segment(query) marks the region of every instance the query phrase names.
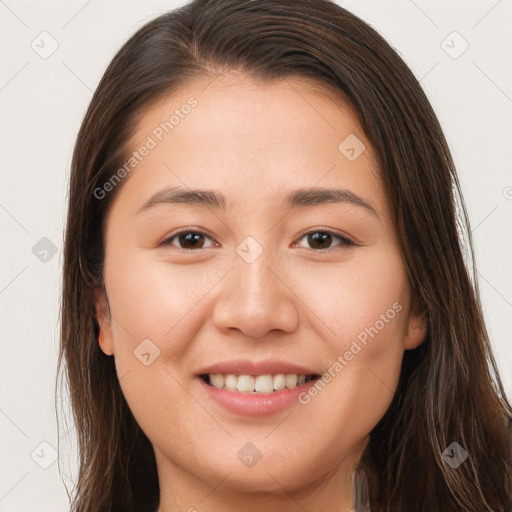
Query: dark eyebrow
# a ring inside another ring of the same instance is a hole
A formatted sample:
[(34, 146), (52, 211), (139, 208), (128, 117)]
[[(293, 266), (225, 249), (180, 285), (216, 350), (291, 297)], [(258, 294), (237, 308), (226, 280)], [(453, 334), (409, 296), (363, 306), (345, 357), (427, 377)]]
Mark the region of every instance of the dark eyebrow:
[[(378, 214), (373, 206), (358, 195), (346, 189), (336, 189), (328, 188), (315, 187), (311, 188), (304, 188), (293, 191), (286, 197), (283, 206), (292, 210), (305, 207), (333, 203), (347, 203), (362, 207), (373, 214), (378, 217)], [(221, 193), (214, 190), (200, 189), (193, 189), (180, 187), (176, 187), (162, 190), (154, 195), (140, 208), (140, 212), (159, 204), (169, 204), (182, 203), (208, 206), (218, 210), (227, 211), (227, 202), (225, 196)]]
[(347, 203), (362, 207), (378, 217), (376, 209), (368, 202), (355, 193), (345, 189), (339, 189), (315, 187), (311, 188), (306, 188), (295, 190), (288, 195), (285, 200), (285, 205), (292, 209), (310, 206), (320, 205), (332, 203)]
[(226, 210), (226, 198), (220, 193), (214, 190), (194, 189), (177, 187), (163, 190), (157, 193), (147, 200), (145, 204), (139, 209), (139, 213), (158, 204), (172, 204), (176, 203), (195, 204), (209, 206), (218, 210)]

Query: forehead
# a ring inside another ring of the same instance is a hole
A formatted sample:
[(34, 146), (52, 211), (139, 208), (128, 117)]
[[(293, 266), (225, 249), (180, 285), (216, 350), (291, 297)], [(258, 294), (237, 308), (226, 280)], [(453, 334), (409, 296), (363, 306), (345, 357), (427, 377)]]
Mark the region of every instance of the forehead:
[(145, 197), (159, 185), (225, 189), (230, 205), (251, 196), (256, 200), (295, 188), (323, 186), (328, 187), (344, 185), (373, 196), (377, 203), (384, 201), (379, 181), (379, 174), (373, 152), (354, 111), (340, 94), (335, 94), (328, 86), (293, 76), (266, 82), (247, 76), (224, 76), (194, 79), (157, 102), (142, 116), (128, 145), (130, 154), (151, 142), (152, 147), (130, 172), (127, 181), (128, 189), (135, 188)]

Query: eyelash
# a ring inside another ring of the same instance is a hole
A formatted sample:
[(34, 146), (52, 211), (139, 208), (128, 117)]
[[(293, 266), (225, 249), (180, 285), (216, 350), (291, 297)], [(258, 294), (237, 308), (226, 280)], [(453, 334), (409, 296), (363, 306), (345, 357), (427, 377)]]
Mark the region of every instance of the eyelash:
[[(342, 243), (337, 246), (324, 249), (312, 249), (313, 251), (323, 253), (343, 248), (358, 245), (345, 236), (336, 233), (332, 231), (320, 229), (316, 229), (305, 233), (300, 236), (298, 240), (300, 241), (309, 235), (316, 233), (320, 233), (330, 235), (334, 238), (340, 239)], [(167, 246), (172, 245), (172, 241), (183, 234), (188, 234), (193, 233), (210, 239), (213, 238), (200, 231), (185, 229), (174, 234), (163, 241), (160, 245)], [(179, 247), (175, 249), (188, 253), (189, 253), (200, 249), (187, 249)]]

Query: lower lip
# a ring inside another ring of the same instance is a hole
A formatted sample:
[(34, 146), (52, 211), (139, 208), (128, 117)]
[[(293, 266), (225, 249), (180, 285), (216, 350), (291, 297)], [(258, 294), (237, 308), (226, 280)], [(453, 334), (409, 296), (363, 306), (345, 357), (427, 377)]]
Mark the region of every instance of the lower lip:
[(207, 399), (211, 399), (233, 413), (246, 416), (265, 416), (277, 413), (286, 409), (294, 404), (300, 404), (298, 398), (299, 394), (306, 391), (311, 386), (315, 384), (316, 380), (311, 381), (292, 389), (286, 389), (269, 393), (246, 393), (226, 390), (207, 384), (202, 378), (198, 377), (199, 383)]

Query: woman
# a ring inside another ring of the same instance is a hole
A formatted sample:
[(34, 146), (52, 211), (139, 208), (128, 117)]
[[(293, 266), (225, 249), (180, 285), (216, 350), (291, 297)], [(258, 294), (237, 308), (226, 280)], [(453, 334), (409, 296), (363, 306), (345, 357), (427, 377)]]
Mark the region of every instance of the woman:
[[(61, 347), (59, 362), (65, 361), (80, 450), (80, 471), (72, 507), (76, 511), (363, 510), (382, 511), (511, 511), (511, 411), (492, 355), (473, 274), (466, 269), (460, 241), (466, 236), (472, 258), (471, 236), (455, 168), (437, 118), (415, 77), (386, 41), (360, 19), (328, 0), (264, 0), (198, 0), (145, 24), (119, 51), (103, 76), (83, 122), (73, 156), (64, 260)], [(459, 200), (463, 218), (455, 216)]]

